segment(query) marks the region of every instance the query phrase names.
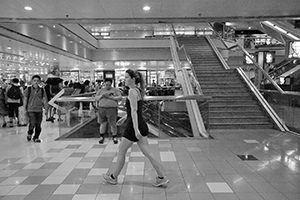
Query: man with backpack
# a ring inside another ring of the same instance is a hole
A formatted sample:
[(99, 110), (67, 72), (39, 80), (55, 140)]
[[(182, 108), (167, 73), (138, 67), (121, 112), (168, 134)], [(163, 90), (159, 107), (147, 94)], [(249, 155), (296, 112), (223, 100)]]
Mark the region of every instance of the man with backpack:
[(7, 87), (6, 93), (5, 95), (6, 97), (6, 101), (8, 108), (9, 121), (8, 123), (10, 127), (13, 127), (13, 119), (15, 118), (19, 126), (19, 112), (18, 108), (23, 105), (23, 97), (21, 89), (19, 85), (19, 80), (18, 78), (14, 78), (11, 82), (11, 85)]
[[(43, 108), (46, 109), (48, 108), (48, 104), (46, 95), (44, 89), (39, 86), (39, 84), (41, 80), (40, 76), (36, 75), (35, 74), (32, 78), (32, 86), (27, 87), (27, 88), (24, 93), (24, 98), (25, 112), (26, 112), (29, 119), (29, 123), (27, 139), (29, 142), (31, 139), (35, 142), (42, 142), (39, 138), (42, 128), (41, 130), (41, 126), (43, 115)], [(33, 134), (34, 132), (34, 136), (32, 136)]]

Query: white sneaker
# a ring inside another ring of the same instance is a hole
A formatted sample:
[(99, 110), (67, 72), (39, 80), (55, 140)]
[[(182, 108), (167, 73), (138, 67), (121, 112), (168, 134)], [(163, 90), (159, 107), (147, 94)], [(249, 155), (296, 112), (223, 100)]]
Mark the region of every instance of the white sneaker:
[(169, 178), (168, 180), (166, 176), (165, 175), (163, 179), (161, 179), (157, 177), (156, 178), (155, 182), (152, 184), (152, 185), (156, 187), (165, 186), (169, 183)]
[(112, 178), (110, 173), (108, 171), (106, 174), (102, 174), (102, 178), (105, 179), (103, 180), (110, 184), (115, 185), (117, 184), (117, 179), (116, 178), (114, 179)]

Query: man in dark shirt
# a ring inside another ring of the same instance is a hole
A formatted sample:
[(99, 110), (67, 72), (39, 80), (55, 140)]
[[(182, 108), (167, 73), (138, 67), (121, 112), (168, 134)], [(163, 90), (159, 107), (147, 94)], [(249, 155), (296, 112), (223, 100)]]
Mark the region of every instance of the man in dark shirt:
[[(48, 105), (47, 100), (46, 93), (43, 88), (40, 87), (39, 84), (41, 80), (40, 76), (36, 75), (35, 74), (32, 78), (32, 86), (30, 86), (25, 90), (24, 95), (24, 100), (25, 112), (26, 112), (29, 119), (29, 125), (27, 139), (29, 142), (32, 138), (33, 139), (34, 142), (42, 142), (39, 138), (42, 128), (41, 130), (41, 125), (43, 114), (43, 108), (47, 109)], [(34, 136), (32, 137), (33, 133), (34, 132), (35, 132)]]

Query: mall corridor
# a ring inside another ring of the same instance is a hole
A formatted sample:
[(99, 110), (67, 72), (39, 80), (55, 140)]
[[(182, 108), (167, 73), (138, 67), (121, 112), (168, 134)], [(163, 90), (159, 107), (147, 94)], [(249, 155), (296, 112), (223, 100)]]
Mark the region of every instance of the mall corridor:
[(299, 150), (300, 138), (296, 136), (271, 129), (261, 130), (211, 130), (210, 134), (215, 139), (174, 138), (164, 139), (149, 138), (149, 144), (154, 153), (159, 155), (170, 181), (167, 187), (156, 188), (152, 186), (156, 174), (149, 162), (142, 154), (136, 144), (128, 151), (125, 166), (119, 177), (119, 185), (110, 185), (103, 183), (101, 174), (106, 172), (111, 165), (115, 165), (118, 145), (113, 144), (111, 140), (107, 140), (103, 145), (98, 144), (98, 139), (54, 140), (59, 137), (58, 122), (52, 123), (43, 122), (42, 143), (26, 142), (26, 127), (0, 128), (0, 200), (7, 200), (130, 200), (146, 200), (150, 199), (165, 200), (298, 200), (300, 196), (300, 154)]

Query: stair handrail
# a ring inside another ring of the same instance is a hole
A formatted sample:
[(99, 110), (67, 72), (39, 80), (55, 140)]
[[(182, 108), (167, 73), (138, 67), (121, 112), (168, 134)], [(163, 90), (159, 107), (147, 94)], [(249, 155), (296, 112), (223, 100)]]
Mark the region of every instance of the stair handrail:
[[(190, 76), (192, 80), (195, 85), (196, 89), (196, 94), (202, 95), (203, 93), (202, 89), (199, 82), (196, 77), (196, 73), (193, 67), (193, 65), (189, 56), (186, 51), (185, 46), (184, 48), (184, 43), (180, 48), (177, 38), (177, 36), (173, 23), (171, 23), (171, 27), (174, 35), (173, 39), (174, 39), (177, 50), (178, 48), (177, 55), (179, 50), (180, 51), (182, 49), (184, 50), (185, 56), (191, 67), (192, 72), (191, 76)], [(180, 63), (181, 69), (184, 69), (181, 64)], [(171, 35), (170, 37), (172, 37)]]
[(245, 81), (246, 83), (253, 92), (258, 99), (261, 103), (261, 104), (265, 109), (273, 120), (277, 126), (281, 131), (289, 131), (289, 130), (283, 121), (277, 114), (274, 110), (262, 95), (261, 93), (255, 86), (249, 78), (241, 67), (238, 67), (237, 70), (238, 72)]
[[(205, 128), (203, 121), (197, 102), (195, 100), (191, 100), (186, 102), (189, 115), (193, 132), (193, 135), (196, 137), (201, 135), (202, 137), (206, 138), (210, 137), (209, 136)], [(182, 84), (183, 90), (185, 94), (183, 95), (193, 95), (194, 93), (191, 83), (189, 80), (188, 74), (185, 68), (182, 68), (181, 65), (179, 58), (175, 39), (173, 38), (176, 36), (171, 36), (170, 39), (170, 49), (174, 64), (174, 67), (176, 75), (181, 71), (182, 77)]]
[[(245, 73), (241, 67), (240, 67), (236, 69), (248, 86), (261, 103), (262, 105), (276, 124), (278, 128), (282, 131), (289, 131), (289, 130), (285, 124), (280, 118), (270, 105), (252, 82)], [(256, 67), (260, 70), (264, 71), (263, 74), (267, 74), (267, 76), (266, 76), (269, 80), (272, 79), (272, 81), (277, 87), (275, 86), (279, 92), (279, 93), (283, 94), (285, 93), (271, 77), (266, 73), (250, 55), (240, 44), (236, 43), (235, 47), (236, 46), (240, 48), (253, 62)], [(212, 42), (211, 38), (207, 36), (206, 38), (207, 38), (218, 57), (222, 63), (223, 64), (225, 64), (224, 67), (229, 69), (229, 67), (227, 63), (219, 52), (217, 48), (213, 42)], [(226, 44), (223, 40), (221, 36), (217, 33), (226, 48), (229, 49)]]
[[(284, 94), (284, 92), (280, 87), (270, 76), (264, 69), (260, 66), (259, 65), (250, 55), (239, 43), (235, 43), (234, 48), (235, 47), (239, 47), (248, 58), (253, 62), (254, 66), (262, 72), (265, 76), (279, 92), (279, 93)], [(222, 37), (219, 35), (211, 24), (212, 23), (208, 23), (213, 30), (216, 34), (221, 40), (221, 41), (228, 51), (229, 50), (233, 47), (231, 47), (229, 48)], [(212, 46), (217, 54), (218, 54), (219, 59), (220, 58), (223, 57), (217, 49), (215, 45), (214, 44), (210, 38)], [(221, 59), (222, 64), (226, 63), (227, 64), (223, 66), (227, 69), (225, 66), (227, 66), (229, 70), (229, 67), (224, 59)], [(222, 56), (220, 57), (219, 56), (220, 54)]]
[(213, 49), (213, 50), (216, 54), (218, 58), (222, 64), (222, 66), (226, 69), (230, 69), (230, 68), (225, 60), (221, 54), (212, 40), (209, 36), (205, 36), (205, 37)]
[(256, 60), (252, 58), (250, 54), (239, 44), (236, 45), (242, 50), (244, 54), (246, 54), (247, 57), (252, 61), (256, 68), (260, 70), (264, 75), (272, 84), (279, 92), (279, 93), (284, 94), (284, 92), (280, 87), (271, 77), (264, 69), (260, 66), (259, 65), (256, 61)]
[[(202, 95), (200, 94), (204, 94), (203, 93), (201, 86), (199, 82), (196, 78), (196, 73), (190, 58), (186, 51), (184, 44), (183, 45), (179, 47), (179, 44), (176, 38), (175, 36), (175, 38), (176, 48), (179, 50), (183, 49), (183, 50), (185, 54), (185, 56), (188, 62), (191, 67), (191, 71), (192, 73), (190, 75), (192, 79), (192, 80), (195, 85), (197, 92), (197, 94)], [(182, 66), (181, 67), (182, 69)]]

